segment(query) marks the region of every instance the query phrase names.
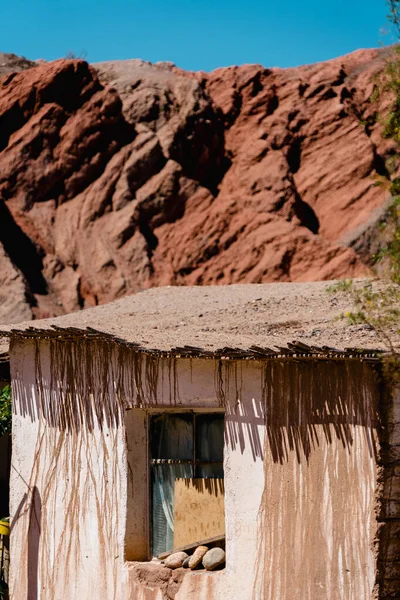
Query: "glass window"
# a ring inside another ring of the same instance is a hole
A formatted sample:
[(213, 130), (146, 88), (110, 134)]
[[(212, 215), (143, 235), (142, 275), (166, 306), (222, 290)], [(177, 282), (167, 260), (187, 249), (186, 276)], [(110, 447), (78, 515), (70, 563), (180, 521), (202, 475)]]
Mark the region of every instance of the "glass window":
[(164, 413), (159, 415), (153, 415), (150, 419), (150, 453), (152, 492), (152, 554), (156, 555), (174, 548), (174, 492), (176, 479), (188, 479), (197, 478), (208, 479), (223, 478), (224, 414)]
[(191, 414), (178, 414), (176, 415), (168, 414), (151, 417), (151, 455), (153, 459), (163, 459), (192, 460), (193, 456), (193, 418)]

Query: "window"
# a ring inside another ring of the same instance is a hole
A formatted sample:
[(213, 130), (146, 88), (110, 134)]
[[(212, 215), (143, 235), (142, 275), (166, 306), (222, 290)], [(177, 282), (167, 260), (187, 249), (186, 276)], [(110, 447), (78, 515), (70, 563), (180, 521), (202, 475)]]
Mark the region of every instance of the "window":
[(151, 416), (150, 423), (150, 454), (152, 495), (152, 552), (154, 556), (175, 547), (174, 540), (174, 502), (176, 479), (189, 479), (196, 481), (203, 479), (223, 479), (224, 416), (220, 413), (207, 414), (185, 412), (187, 413), (164, 413)]

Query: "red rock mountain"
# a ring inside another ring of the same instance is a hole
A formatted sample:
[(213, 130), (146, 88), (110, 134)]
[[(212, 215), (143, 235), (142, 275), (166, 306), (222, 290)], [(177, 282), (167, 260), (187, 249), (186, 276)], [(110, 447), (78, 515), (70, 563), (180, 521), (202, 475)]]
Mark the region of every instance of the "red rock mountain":
[(9, 55), (0, 55), (0, 265), (2, 321), (6, 322), (67, 312), (117, 298), (150, 286), (247, 282), (301, 281), (360, 275), (366, 272), (365, 233), (377, 221), (386, 205), (386, 189), (375, 185), (377, 177), (388, 178), (387, 161), (395, 150), (382, 139), (376, 105), (370, 102), (375, 76), (382, 68), (382, 51), (367, 50), (325, 63), (293, 69), (267, 69), (257, 65), (219, 69), (209, 74), (185, 72), (168, 63), (151, 64), (136, 60), (109, 62), (90, 66), (80, 59), (37, 64)]

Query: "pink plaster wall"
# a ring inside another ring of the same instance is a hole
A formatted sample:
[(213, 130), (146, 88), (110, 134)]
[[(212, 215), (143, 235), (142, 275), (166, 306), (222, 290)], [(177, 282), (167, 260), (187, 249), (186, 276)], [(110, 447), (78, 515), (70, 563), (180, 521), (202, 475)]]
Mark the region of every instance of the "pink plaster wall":
[(35, 381), (35, 348), (32, 342), (11, 346), (11, 364), (14, 406), (10, 509), (12, 522), (10, 594), (12, 600), (70, 600), (100, 598), (104, 600), (123, 600), (126, 588), (123, 566), (126, 483), (125, 439), (123, 428), (105, 424), (100, 428), (94, 409), (97, 400), (93, 397), (93, 426), (70, 431), (67, 426), (51, 425), (44, 415), (51, 407), (56, 411), (60, 396), (50, 392), (50, 358), (48, 345), (40, 344), (40, 357), (43, 380), (42, 390), (38, 390)]
[[(138, 400), (148, 410), (153, 403), (168, 408), (216, 409), (224, 403), (226, 414), (224, 460), (226, 497), (227, 569), (217, 573), (188, 573), (176, 594), (176, 600), (294, 600), (372, 600), (375, 578), (376, 426), (373, 407), (377, 395), (375, 378), (363, 368), (321, 371), (311, 387), (305, 383), (312, 367), (276, 365), (268, 371), (261, 363), (250, 361), (218, 367), (212, 360), (161, 361), (149, 386), (143, 365), (142, 384), (124, 391), (124, 402), (133, 407)], [(42, 390), (36, 384), (34, 343), (13, 343), (11, 350), (14, 406), (11, 494), (11, 596), (12, 600), (67, 600), (99, 598), (103, 600), (163, 600), (160, 589), (132, 580), (130, 564), (125, 564), (126, 522), (132, 504), (143, 496), (143, 488), (135, 495), (135, 482), (128, 487), (128, 456), (125, 439), (134, 431), (121, 419), (106, 419), (100, 427), (98, 392), (86, 401), (85, 419), (91, 419), (87, 406), (93, 406), (91, 426), (73, 432), (55, 422), (61, 393), (50, 392), (52, 375), (50, 367), (51, 355), (47, 343), (40, 343)], [(323, 389), (330, 376), (353, 382), (351, 399), (337, 396), (334, 383)], [(109, 406), (120, 406), (121, 391), (113, 381), (107, 391)], [(49, 426), (49, 407), (54, 418)]]

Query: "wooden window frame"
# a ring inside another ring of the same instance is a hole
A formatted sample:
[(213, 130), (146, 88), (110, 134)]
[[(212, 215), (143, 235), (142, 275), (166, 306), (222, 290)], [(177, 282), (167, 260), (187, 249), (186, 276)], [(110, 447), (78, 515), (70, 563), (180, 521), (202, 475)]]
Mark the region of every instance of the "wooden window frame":
[[(203, 416), (222, 415), (225, 424), (225, 411), (221, 410), (209, 410), (205, 409), (201, 410), (176, 409), (174, 410), (155, 410), (148, 413), (148, 425), (147, 430), (148, 436), (147, 440), (148, 456), (148, 465), (149, 517), (149, 541), (150, 557), (154, 557), (153, 550), (153, 482), (152, 469), (153, 465), (162, 464), (189, 464), (193, 466), (193, 473), (195, 478), (207, 479), (208, 478), (196, 476), (197, 467), (200, 465), (211, 465), (209, 464), (221, 465), (223, 471), (224, 463), (224, 456), (221, 461), (201, 461), (197, 459), (196, 452), (196, 418)], [(151, 455), (152, 435), (152, 418), (163, 415), (179, 415), (181, 414), (191, 414), (193, 421), (193, 455), (191, 459), (184, 460), (178, 459), (153, 459)], [(217, 479), (225, 479), (224, 472), (222, 477)]]

